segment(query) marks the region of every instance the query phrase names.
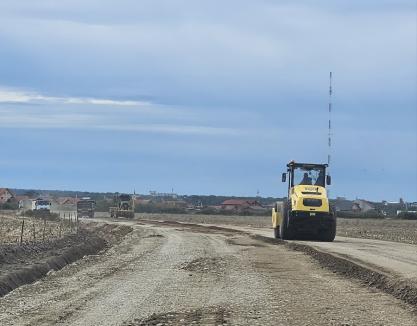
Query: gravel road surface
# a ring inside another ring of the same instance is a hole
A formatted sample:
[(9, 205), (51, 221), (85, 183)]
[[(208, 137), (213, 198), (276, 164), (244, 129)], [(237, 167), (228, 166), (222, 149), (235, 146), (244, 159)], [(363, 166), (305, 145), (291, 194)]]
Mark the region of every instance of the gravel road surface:
[(135, 229), (120, 243), (102, 254), (87, 257), (56, 272), (51, 273), (40, 281), (17, 289), (0, 299), (0, 325), (7, 325), (267, 325), (417, 325), (417, 316), (412, 307), (382, 292), (364, 287), (323, 269), (309, 257), (300, 252), (251, 238), (242, 234), (213, 228), (194, 226), (141, 224), (136, 221), (124, 221)]

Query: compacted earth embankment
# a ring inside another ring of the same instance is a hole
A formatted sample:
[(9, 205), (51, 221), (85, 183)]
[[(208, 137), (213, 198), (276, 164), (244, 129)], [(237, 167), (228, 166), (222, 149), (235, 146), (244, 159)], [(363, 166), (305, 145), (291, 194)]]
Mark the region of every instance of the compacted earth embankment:
[[(417, 220), (387, 219), (344, 218), (343, 218), (337, 218), (337, 236), (390, 241), (411, 244), (417, 244)], [(182, 214), (159, 214), (137, 213), (136, 216), (139, 219), (175, 221), (190, 223), (227, 225), (238, 226), (246, 226), (258, 228), (271, 228), (271, 216), (247, 216), (225, 215)]]
[(309, 245), (305, 245), (301, 243), (290, 242), (256, 235), (252, 235), (253, 238), (259, 240), (278, 245), (284, 245), (285, 247), (295, 251), (301, 252), (309, 256), (321, 266), (332, 272), (347, 278), (358, 281), (364, 286), (377, 289), (389, 294), (409, 304), (413, 307), (415, 312), (417, 312), (417, 278), (405, 279), (400, 277), (387, 271), (381, 271), (375, 268), (359, 263), (354, 262), (347, 257), (340, 257), (328, 252), (322, 251)]
[(59, 239), (43, 242), (38, 242), (18, 244), (8, 244), (0, 245), (0, 298), (14, 289), (22, 285), (32, 283), (46, 275), (51, 271), (56, 271), (77, 260), (82, 258), (87, 255), (95, 254), (119, 242), (128, 233), (132, 231), (131, 227), (123, 225), (113, 225), (101, 223), (84, 223), (76, 234), (67, 235)]

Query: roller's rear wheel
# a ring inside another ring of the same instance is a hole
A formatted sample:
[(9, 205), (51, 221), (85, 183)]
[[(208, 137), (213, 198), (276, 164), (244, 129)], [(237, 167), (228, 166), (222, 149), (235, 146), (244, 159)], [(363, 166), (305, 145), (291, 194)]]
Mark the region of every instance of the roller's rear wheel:
[(332, 220), (331, 225), (325, 230), (320, 234), (320, 240), (328, 242), (330, 242), (334, 241), (336, 234), (336, 216), (334, 207), (331, 206), (330, 209), (330, 213)]
[(278, 225), (277, 227), (273, 228), (274, 232), (274, 238), (276, 239), (280, 238), (280, 233), (279, 229), (280, 229)]
[(324, 230), (320, 233), (320, 239), (321, 241), (330, 242), (334, 241), (336, 234), (336, 221), (334, 220), (328, 228)]
[(279, 226), (279, 234), (281, 239), (285, 240), (289, 240), (293, 239), (293, 231), (291, 227), (289, 222), (290, 216), (288, 205), (287, 203), (284, 203), (282, 221), (281, 219), (281, 223)]

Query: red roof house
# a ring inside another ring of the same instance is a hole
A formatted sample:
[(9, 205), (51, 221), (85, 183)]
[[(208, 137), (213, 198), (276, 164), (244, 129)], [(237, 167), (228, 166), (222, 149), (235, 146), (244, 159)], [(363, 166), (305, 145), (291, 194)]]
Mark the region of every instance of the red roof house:
[(3, 204), (10, 201), (10, 200), (14, 198), (14, 194), (7, 188), (0, 188), (0, 204)]
[(250, 208), (255, 207), (262, 207), (262, 206), (259, 202), (250, 200), (230, 199), (225, 201), (221, 204), (222, 209), (231, 210), (241, 210)]

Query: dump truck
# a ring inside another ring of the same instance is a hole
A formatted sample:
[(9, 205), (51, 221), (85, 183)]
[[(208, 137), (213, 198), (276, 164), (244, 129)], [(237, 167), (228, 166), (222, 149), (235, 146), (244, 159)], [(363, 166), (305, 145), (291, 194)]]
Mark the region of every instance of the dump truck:
[(121, 195), (116, 195), (114, 200), (116, 206), (110, 207), (109, 211), (112, 218), (120, 218), (118, 217), (133, 218), (134, 216), (134, 196), (132, 196), (128, 194), (119, 194)]
[(282, 174), (282, 182), (287, 182), (288, 194), (286, 198), (280, 202), (276, 202), (272, 210), (272, 224), (275, 238), (288, 239), (286, 240), (308, 237), (323, 241), (333, 241), (336, 234), (336, 218), (334, 210), (330, 205), (327, 195), (326, 185), (331, 185), (331, 176), (326, 174), (327, 164), (298, 163), (291, 161), (287, 166), (287, 172)]
[(80, 199), (77, 203), (77, 218), (94, 218), (95, 208), (96, 202), (90, 198), (89, 197), (85, 197)]

